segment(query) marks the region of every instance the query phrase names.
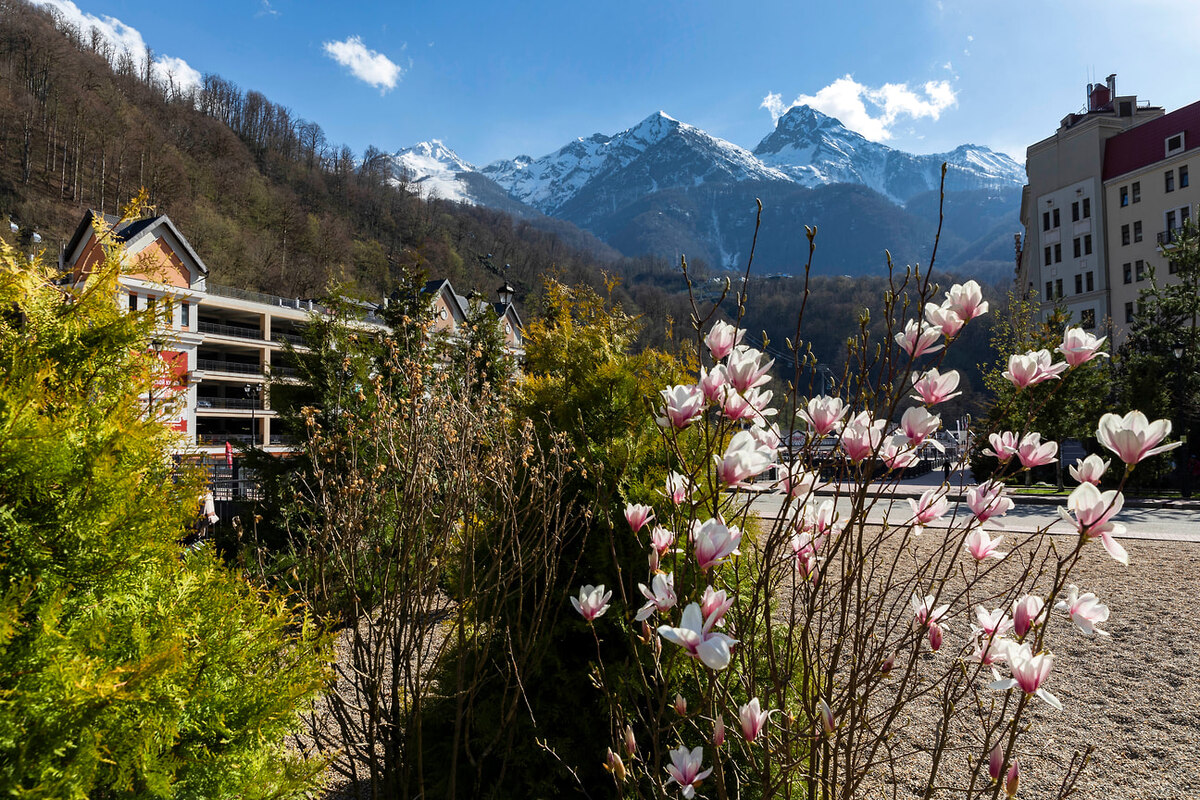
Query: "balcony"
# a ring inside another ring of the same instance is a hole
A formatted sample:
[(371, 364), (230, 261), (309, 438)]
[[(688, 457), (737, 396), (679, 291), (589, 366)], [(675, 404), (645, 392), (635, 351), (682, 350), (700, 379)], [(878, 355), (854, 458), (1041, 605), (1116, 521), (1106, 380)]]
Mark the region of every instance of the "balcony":
[(303, 336), (298, 334), (282, 332), (275, 332), (272, 336), (273, 340), (280, 343), (290, 343), (296, 346), (306, 347), (306, 342)]
[(275, 295), (234, 288), (210, 283), (206, 286), (209, 294), (243, 300), (256, 303), (311, 312), (328, 313), (327, 309), (321, 304), (310, 300), (304, 300), (293, 298), (287, 298)]
[(198, 321), (197, 326), (198, 332), (261, 341), (263, 338), (261, 331), (255, 328), (238, 326), (234, 326), (202, 321)]
[(259, 410), (263, 410), (263, 403), (261, 398), (230, 397), (201, 397), (197, 398), (196, 404), (198, 409)]
[(1183, 228), (1173, 228), (1157, 233), (1157, 242), (1159, 246), (1166, 247), (1172, 247), (1182, 238), (1183, 232)]
[(198, 433), (197, 438), (199, 444), (209, 446), (219, 446), (223, 445), (227, 442), (239, 444), (255, 444), (255, 439), (254, 435), (247, 433), (234, 433), (215, 432), (211, 433)]
[(261, 364), (244, 363), (211, 359), (197, 358), (197, 370), (219, 372), (241, 375), (254, 375), (259, 376), (263, 375), (263, 368)]

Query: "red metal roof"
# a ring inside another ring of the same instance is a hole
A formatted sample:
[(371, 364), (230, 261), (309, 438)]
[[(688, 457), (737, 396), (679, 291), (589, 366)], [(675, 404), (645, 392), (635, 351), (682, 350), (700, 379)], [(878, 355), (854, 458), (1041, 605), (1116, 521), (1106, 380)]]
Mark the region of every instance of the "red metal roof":
[(1165, 139), (1184, 131), (1185, 152), (1200, 148), (1200, 100), (1189, 105), (1151, 121), (1142, 124), (1108, 139), (1105, 145), (1103, 176), (1104, 180), (1138, 170), (1162, 160), (1166, 157)]

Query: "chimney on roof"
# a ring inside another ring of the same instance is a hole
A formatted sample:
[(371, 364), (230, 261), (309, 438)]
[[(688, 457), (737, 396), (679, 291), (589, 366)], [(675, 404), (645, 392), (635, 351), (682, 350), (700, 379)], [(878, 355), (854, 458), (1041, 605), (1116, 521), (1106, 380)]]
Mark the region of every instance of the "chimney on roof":
[(1116, 74), (1112, 72), (1106, 79), (1110, 98), (1116, 98)]

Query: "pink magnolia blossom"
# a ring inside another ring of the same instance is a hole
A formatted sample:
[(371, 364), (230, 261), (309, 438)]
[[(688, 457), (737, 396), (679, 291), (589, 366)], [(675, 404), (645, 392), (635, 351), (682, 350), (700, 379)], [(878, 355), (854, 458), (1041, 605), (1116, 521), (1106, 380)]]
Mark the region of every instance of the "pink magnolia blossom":
[(664, 555), (674, 542), (675, 536), (673, 532), (662, 526), (656, 526), (651, 533), (651, 545), (654, 551), (659, 555)]
[(1055, 350), (1063, 355), (1065, 362), (1071, 367), (1077, 367), (1097, 357), (1109, 357), (1101, 349), (1103, 343), (1107, 337), (1098, 338), (1079, 327), (1072, 327), (1065, 330), (1062, 344)]
[(674, 587), (674, 578), (672, 573), (653, 575), (650, 588), (643, 584), (637, 586), (647, 601), (635, 615), (635, 621), (642, 622), (656, 613), (664, 612), (675, 606), (677, 599)]
[(1072, 491), (1068, 499), (1066, 508), (1059, 507), (1059, 513), (1062, 518), (1073, 525), (1086, 540), (1099, 538), (1110, 557), (1127, 566), (1129, 562), (1127, 551), (1114, 537), (1125, 533), (1125, 526), (1111, 520), (1123, 508), (1123, 495), (1115, 490), (1101, 492), (1093, 483), (1082, 483)]
[(626, 725), (624, 732), (624, 743), (627, 755), (631, 757), (636, 756), (637, 748), (634, 732), (631, 725)]
[(949, 339), (954, 337), (959, 333), (965, 322), (954, 310), (944, 305), (938, 305), (930, 303), (925, 306), (925, 320), (932, 326)]
[(707, 403), (714, 405), (720, 404), (728, 383), (728, 375), (724, 365), (716, 365), (710, 370), (701, 367), (698, 386), (703, 393)]
[(820, 479), (818, 473), (807, 470), (801, 462), (797, 461), (789, 465), (788, 469), (781, 479), (779, 484), (782, 491), (793, 498), (803, 497), (811, 493)]
[(725, 358), (744, 337), (745, 331), (718, 319), (711, 328), (704, 341), (714, 359), (718, 361)]
[(1008, 554), (997, 551), (1003, 536), (991, 539), (988, 533), (981, 529), (975, 529), (968, 534), (963, 545), (977, 562), (982, 562), (988, 558), (1002, 559)]
[(982, 300), (982, 293), (980, 285), (975, 280), (970, 280), (963, 284), (955, 284), (946, 294), (946, 299), (942, 306), (950, 309), (962, 319), (967, 322), (989, 311), (989, 302)]
[(627, 504), (624, 513), (625, 519), (636, 535), (654, 515), (653, 509), (650, 505), (636, 504)]
[(1052, 356), (1048, 350), (1044, 349), (1037, 351), (1032, 351), (1019, 355), (1015, 354), (1009, 357), (1008, 370), (1002, 373), (1002, 377), (1009, 381), (1018, 389), (1039, 384), (1048, 380), (1055, 379), (1068, 367), (1067, 362), (1052, 363)]
[[(753, 439), (761, 448), (773, 452), (777, 450), (781, 442), (780, 432), (777, 425), (758, 419), (749, 431)], [(772, 409), (766, 413), (773, 414), (776, 412)]]
[(728, 667), (731, 659), (731, 646), (738, 641), (722, 633), (707, 631), (700, 605), (696, 603), (691, 603), (684, 609), (679, 627), (663, 625), (658, 628), (659, 635), (664, 639), (685, 648), (690, 656), (700, 661), (710, 669), (719, 671)]
[(701, 747), (697, 747), (689, 751), (684, 745), (669, 752), (671, 763), (666, 768), (670, 776), (668, 783), (675, 782), (681, 787), (684, 800), (690, 800), (695, 796), (696, 788), (704, 778), (711, 774), (712, 768), (701, 771), (703, 756), (703, 751)]
[(996, 637), (1002, 636), (1013, 627), (1013, 621), (1003, 607), (990, 611), (982, 606), (977, 606), (975, 612), (978, 629), (986, 635)]
[(1101, 444), (1114, 453), (1126, 464), (1135, 464), (1150, 456), (1171, 450), (1180, 446), (1181, 442), (1158, 446), (1160, 442), (1170, 434), (1172, 427), (1171, 420), (1161, 419), (1151, 423), (1143, 413), (1135, 410), (1130, 412), (1123, 417), (1110, 413), (1104, 415), (1099, 422), (1097, 437)]
[(738, 548), (743, 534), (737, 526), (726, 526), (715, 518), (700, 522), (693, 523), (691, 537), (697, 564), (702, 571), (723, 563), (731, 556), (740, 554)]
[[(1011, 800), (1015, 797), (1019, 790), (1020, 774), (1019, 762), (1015, 758), (1006, 776), (1004, 789), (1007, 797)], [(1049, 697), (1053, 696), (1046, 693)]]
[(918, 399), (928, 405), (937, 404), (958, 396), (962, 393), (954, 391), (958, 386), (960, 381), (960, 375), (957, 370), (951, 370), (943, 374), (939, 372), (935, 367), (919, 375), (913, 374), (913, 382), (916, 393), (913, 398)]
[(689, 499), (693, 488), (689, 479), (685, 476), (677, 472), (670, 472), (665, 481), (665, 496), (677, 507)]
[(1099, 602), (1098, 598), (1094, 593), (1088, 592), (1080, 595), (1076, 584), (1069, 584), (1066, 599), (1058, 601), (1055, 606), (1056, 610), (1064, 611), (1077, 626), (1087, 635), (1097, 634), (1107, 636), (1109, 632), (1099, 629), (1097, 625), (1106, 621), (1110, 615), (1109, 607)]
[(679, 429), (686, 428), (702, 415), (705, 404), (704, 392), (696, 385), (676, 385), (660, 392), (664, 402), (665, 415), (657, 419), (658, 424), (664, 427), (670, 426)]
[(871, 457), (882, 441), (885, 420), (873, 420), (867, 411), (863, 411), (849, 421), (842, 432), (841, 440), (843, 451), (851, 461), (859, 462)]
[(1092, 454), (1083, 459), (1077, 459), (1075, 465), (1069, 467), (1069, 473), (1078, 482), (1098, 485), (1105, 472), (1110, 465), (1111, 460), (1105, 460), (1096, 454)]
[(835, 718), (833, 713), (826, 701), (822, 698), (818, 703), (818, 710), (822, 725), (823, 732), (827, 736), (831, 736), (835, 733), (837, 728)]
[(1042, 442), (1040, 433), (1032, 432), (1022, 438), (1017, 449), (1017, 456), (1024, 467), (1031, 468), (1055, 462), (1058, 449), (1057, 442)]
[(923, 531), (923, 527), (941, 518), (948, 509), (948, 503), (945, 492), (940, 486), (924, 491), (917, 501), (908, 497), (907, 501), (912, 509), (912, 521), (914, 525), (913, 534), (920, 535)]
[(989, 758), (989, 776), (992, 781), (999, 781), (1003, 771), (1003, 764), (1004, 754), (1001, 744), (998, 740), (990, 753)]
[(739, 431), (732, 436), (723, 456), (712, 456), (716, 464), (717, 480), (730, 487), (742, 487), (748, 481), (770, 468), (777, 458), (777, 450), (760, 446), (750, 431)]
[(610, 772), (619, 783), (623, 783), (627, 776), (627, 770), (621, 757), (610, 748), (608, 747), (604, 767), (606, 771)]
[(736, 391), (743, 392), (749, 389), (765, 384), (769, 381), (769, 371), (775, 362), (772, 358), (763, 363), (764, 354), (755, 349), (739, 345), (732, 350), (726, 362), (726, 367), (729, 383)]
[(940, 651), (943, 641), (943, 629), (938, 623), (934, 622), (929, 624), (928, 633), (928, 638), (930, 649), (934, 652)]
[(1061, 702), (1043, 687), (1053, 666), (1054, 661), (1053, 656), (1048, 653), (1033, 654), (1030, 643), (1009, 646), (1008, 661), (1012, 677), (994, 682), (988, 687), (994, 690), (1005, 691), (1018, 686), (1025, 694), (1038, 697), (1057, 709), (1062, 710)]
[(732, 387), (726, 387), (720, 406), (722, 414), (729, 420), (733, 422), (747, 421), (756, 418), (758, 414), (757, 410), (745, 395), (732, 389)]
[(759, 699), (755, 696), (748, 703), (741, 706), (739, 710), (739, 720), (744, 738), (748, 742), (754, 742), (762, 732), (767, 722), (770, 711), (762, 711)]
[(904, 435), (896, 435), (889, 438), (883, 442), (878, 452), (878, 456), (890, 470), (904, 469), (913, 466), (918, 463), (920, 459), (913, 446)]
[(1006, 490), (1003, 483), (992, 479), (967, 490), (966, 497), (967, 503), (972, 513), (981, 524), (995, 517), (1003, 516), (1014, 507), (1014, 502), (1004, 494)]
[(725, 741), (726, 728), (723, 715), (718, 714), (714, 723), (714, 731), (712, 739), (714, 747), (721, 747)]
[(1046, 618), (1045, 603), (1042, 598), (1035, 595), (1026, 595), (1013, 602), (1013, 631), (1020, 637), (1025, 637), (1032, 628), (1045, 622)]
[(973, 652), (964, 659), (966, 662), (979, 663), (983, 666), (989, 666), (1006, 661), (1008, 649), (1012, 642), (995, 635), (988, 635), (979, 630), (972, 642)]
[(911, 598), (911, 602), (914, 612), (914, 619), (913, 624), (914, 630), (922, 630), (935, 623), (939, 623), (949, 609), (949, 604), (945, 604), (935, 607), (936, 598), (932, 595), (922, 598), (914, 593)]
[(725, 590), (715, 590), (711, 585), (706, 587), (701, 600), (701, 611), (704, 618), (704, 626), (706, 630), (710, 630), (714, 627), (724, 627), (724, 616), (734, 604), (734, 599), (728, 596)]
[(680, 716), (685, 716), (687, 712), (687, 700), (678, 692), (674, 698), (673, 707), (676, 713)]
[[(924, 406), (914, 406), (906, 410), (902, 416), (900, 423), (900, 429), (911, 444), (915, 447), (920, 445), (941, 427), (941, 421), (939, 416), (930, 412)], [(944, 450), (943, 446), (934, 439), (929, 439), (930, 443), (940, 450)]]
[(797, 412), (797, 416), (804, 420), (811, 430), (813, 436), (820, 437), (836, 430), (850, 409), (840, 398), (825, 396), (819, 396), (810, 399), (805, 407)]
[(896, 334), (894, 339), (903, 351), (914, 359), (928, 353), (936, 352), (942, 349), (943, 345), (937, 343), (942, 334), (938, 328), (927, 328), (915, 320), (909, 320), (906, 324), (904, 331)]
[(800, 509), (794, 524), (798, 531), (812, 533), (814, 540), (826, 537), (840, 529), (835, 526), (837, 516), (835, 504), (832, 499), (827, 499), (814, 509), (812, 503), (807, 503)]
[(803, 578), (808, 579), (815, 575), (818, 564), (817, 549), (811, 535), (807, 533), (800, 533), (792, 535), (791, 545), (796, 561), (796, 569)]
[(579, 592), (579, 598), (571, 597), (570, 600), (576, 611), (580, 613), (588, 622), (592, 622), (598, 617), (603, 615), (609, 608), (609, 602), (612, 595), (611, 591), (605, 592), (605, 586), (602, 584), (597, 586), (587, 585), (582, 586)]
[(993, 433), (989, 435), (989, 441), (992, 447), (983, 451), (984, 455), (992, 456), (1002, 463), (1008, 462), (1018, 451), (1019, 440), (1017, 433), (1007, 431), (1000, 433)]

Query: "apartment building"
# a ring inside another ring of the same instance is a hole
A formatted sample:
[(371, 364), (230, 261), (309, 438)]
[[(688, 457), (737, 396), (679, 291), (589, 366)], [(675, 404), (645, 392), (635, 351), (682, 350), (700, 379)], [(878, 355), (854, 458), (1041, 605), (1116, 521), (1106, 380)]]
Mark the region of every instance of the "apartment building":
[[(177, 451), (220, 461), (233, 446), (254, 444), (271, 452), (286, 452), (293, 444), (275, 424), (277, 413), (270, 408), (269, 378), (295, 376), (284, 344), (303, 347), (303, 328), (313, 315), (330, 313), (318, 302), (242, 290), (209, 282), (207, 266), (167, 215), (160, 215), (115, 225), (110, 235), (124, 248), (117, 303), (129, 310), (161, 309), (160, 324), (152, 345), (164, 363), (161, 375), (145, 398), (149, 411), (178, 433)], [(87, 212), (61, 255), (61, 266), (72, 282), (81, 282), (105, 257), (95, 232), (96, 212)], [(456, 294), (448, 281), (430, 281), (424, 289), (433, 307), (435, 331), (451, 337), (472, 312), (489, 304)], [(506, 283), (499, 289), (500, 301), (493, 305), (509, 348), (518, 358), (523, 352), (521, 320), (512, 299), (512, 288)], [(368, 330), (385, 326), (375, 305), (362, 303), (358, 323)]]

